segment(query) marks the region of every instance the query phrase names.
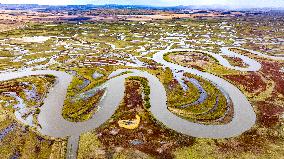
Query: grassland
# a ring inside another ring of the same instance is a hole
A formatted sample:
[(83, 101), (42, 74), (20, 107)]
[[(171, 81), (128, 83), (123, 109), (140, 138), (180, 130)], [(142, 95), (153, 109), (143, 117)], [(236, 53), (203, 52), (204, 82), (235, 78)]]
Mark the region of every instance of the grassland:
[[(171, 49), (185, 47), (198, 50), (219, 53), (222, 46), (237, 46), (260, 51), (269, 55), (282, 54), (283, 48), (280, 43), (283, 36), (283, 21), (278, 17), (251, 17), (247, 18), (219, 19), (163, 20), (156, 22), (103, 22), (79, 24), (75, 25), (65, 23), (53, 25), (41, 24), (29, 24), (25, 27), (0, 33), (1, 44), (0, 51), (0, 70), (4, 72), (28, 68), (37, 69), (50, 69), (76, 73), (68, 89), (62, 114), (65, 119), (78, 122), (90, 119), (97, 110), (97, 105), (105, 91), (99, 92), (90, 98), (73, 101), (78, 95), (99, 86), (108, 80), (110, 73), (120, 68), (133, 68), (146, 71), (158, 77), (166, 89), (168, 109), (177, 115), (190, 121), (206, 124), (224, 124), (230, 121), (229, 117), (220, 122), (215, 120), (225, 115), (231, 106), (227, 99), (226, 94), (209, 81), (190, 74), (184, 74), (188, 78), (195, 78), (208, 93), (208, 98), (201, 104), (181, 110), (180, 106), (196, 101), (201, 93), (191, 82), (185, 82), (188, 88), (185, 92), (172, 74), (172, 70), (163, 67), (151, 59), (154, 53), (165, 48), (175, 42)], [(233, 51), (254, 59), (261, 63), (262, 67), (258, 72), (242, 72), (229, 69), (221, 65), (213, 58), (199, 52), (175, 52), (165, 56), (165, 60), (184, 66), (213, 74), (225, 79), (240, 89), (246, 96), (256, 112), (257, 120), (253, 128), (239, 136), (226, 139), (200, 139), (186, 136), (168, 129), (156, 120), (149, 112), (149, 90), (146, 79), (135, 77), (128, 78), (125, 84), (126, 90), (124, 98), (112, 118), (98, 129), (82, 134), (79, 143), (78, 158), (223, 158), (281, 158), (283, 154), (284, 121), (283, 114), (284, 97), (283, 84), (284, 75), (281, 71), (284, 65), (283, 61), (276, 61), (259, 57), (248, 52), (235, 49)], [(66, 140), (42, 136), (33, 129), (16, 120), (12, 106), (18, 103), (12, 98), (1, 94), (0, 98), (4, 101), (11, 101), (9, 107), (4, 107), (4, 102), (0, 102), (0, 133), (13, 124), (15, 128), (0, 140), (0, 158), (9, 158), (16, 155), (22, 158), (65, 158)], [(43, 77), (29, 77), (12, 81), (0, 83), (0, 92), (8, 91), (15, 92), (24, 100), (26, 104), (36, 112), (41, 102), (26, 99), (23, 89), (32, 89), (32, 83), (37, 89), (38, 95), (43, 97), (54, 81), (54, 77)], [(130, 130), (119, 127), (118, 120), (134, 119), (137, 114), (142, 117), (137, 129)], [(24, 42), (16, 38), (40, 36), (51, 38), (43, 43), (31, 42)], [(245, 67), (240, 59), (227, 58), (233, 65)], [(95, 71), (103, 75), (95, 80), (92, 76)], [(135, 56), (144, 64), (143, 66), (132, 60)], [(28, 86), (18, 84), (26, 81), (30, 82)], [(88, 85), (84, 85), (85, 81), (89, 81)], [(216, 105), (214, 111), (210, 111)], [(233, 115), (230, 111), (228, 116)]]

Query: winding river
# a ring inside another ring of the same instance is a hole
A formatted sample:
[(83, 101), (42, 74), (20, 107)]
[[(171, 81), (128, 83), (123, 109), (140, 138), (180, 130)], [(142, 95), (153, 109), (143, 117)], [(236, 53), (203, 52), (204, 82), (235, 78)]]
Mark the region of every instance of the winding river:
[(274, 60), (284, 60), (284, 56), (280, 56), (281, 55), (283, 54), (279, 54), (279, 56), (274, 56), (261, 53), (261, 52), (256, 51), (243, 48), (230, 47), (232, 48), (241, 50), (246, 51), (261, 57)]
[[(114, 71), (117, 72), (131, 71), (132, 73), (125, 74), (108, 80), (106, 84), (107, 93), (104, 99), (99, 104), (100, 109), (94, 115), (92, 119), (84, 122), (70, 122), (64, 119), (61, 114), (63, 105), (66, 95), (68, 86), (72, 80), (72, 75), (63, 72), (50, 70), (42, 70), (34, 71), (5, 73), (0, 75), (1, 81), (14, 79), (32, 75), (41, 75), (50, 74), (56, 76), (58, 81), (50, 91), (45, 99), (38, 118), (39, 122), (43, 128), (38, 130), (45, 135), (56, 137), (77, 136), (84, 132), (91, 130), (98, 127), (110, 118), (123, 98), (125, 89), (124, 84), (125, 78), (132, 76), (140, 76), (148, 79), (150, 88), (150, 100), (151, 106), (150, 110), (157, 119), (168, 127), (184, 134), (197, 137), (224, 138), (236, 136), (249, 129), (255, 123), (255, 114), (250, 104), (242, 93), (234, 86), (221, 78), (208, 73), (201, 72), (194, 69), (186, 68), (178, 65), (178, 68), (182, 68), (186, 72), (198, 75), (213, 82), (223, 89), (230, 97), (234, 105), (234, 118), (228, 124), (222, 125), (205, 125), (187, 121), (176, 116), (167, 109), (166, 100), (166, 92), (164, 87), (157, 77), (146, 72), (137, 70), (127, 69)], [(164, 55), (161, 51), (160, 54), (156, 54), (154, 57), (158, 59)], [(176, 64), (170, 64), (171, 68)], [(166, 65), (166, 61), (163, 61)]]
[[(153, 56), (153, 60), (173, 70), (187, 72), (201, 77), (208, 80), (216, 85), (225, 92), (229, 96), (234, 107), (234, 113), (233, 118), (229, 123), (222, 125), (207, 125), (191, 122), (175, 115), (168, 110), (166, 104), (167, 98), (165, 89), (163, 85), (157, 77), (147, 72), (134, 69), (120, 69), (115, 71), (109, 76), (109, 80), (104, 84), (106, 88), (106, 95), (99, 103), (99, 110), (95, 113), (91, 119), (83, 122), (72, 122), (65, 120), (62, 116), (62, 109), (67, 92), (67, 89), (72, 80), (73, 76), (65, 72), (50, 70), (39, 70), (33, 71), (29, 70), (25, 71), (0, 73), (0, 81), (4, 81), (34, 75), (44, 75), (49, 74), (57, 77), (57, 81), (52, 89), (51, 88), (45, 99), (38, 117), (38, 121), (42, 128), (37, 128), (42, 134), (54, 137), (64, 137), (71, 136), (71, 140), (83, 133), (95, 129), (107, 121), (114, 113), (117, 107), (123, 98), (125, 89), (124, 82), (127, 77), (136, 76), (147, 78), (150, 86), (150, 102), (151, 106), (150, 110), (155, 118), (169, 128), (181, 133), (195, 137), (210, 138), (227, 138), (237, 136), (248, 130), (254, 125), (256, 118), (255, 112), (243, 93), (235, 86), (223, 79), (214, 75), (191, 68), (184, 67), (164, 60), (163, 56), (167, 53), (181, 50), (177, 49), (170, 50), (170, 46), (166, 49), (158, 52)], [(258, 62), (243, 55), (231, 52), (226, 47), (224, 49), (225, 54), (229, 54), (236, 57), (240, 57), (250, 67), (243, 68), (232, 66), (220, 55), (208, 53), (217, 59), (223, 66), (242, 71), (255, 71), (259, 70), (261, 66)], [(181, 49), (184, 51), (191, 51), (187, 49)], [(119, 75), (119, 74), (124, 72), (125, 74)]]
[[(234, 106), (234, 115), (232, 121), (226, 124), (222, 125), (207, 125), (196, 123), (191, 122), (182, 119), (176, 116), (169, 111), (166, 106), (160, 106), (158, 110), (151, 102), (151, 111), (158, 120), (163, 122), (166, 126), (184, 134), (196, 137), (217, 138), (226, 138), (236, 136), (249, 129), (255, 124), (256, 116), (252, 107), (248, 101), (243, 93), (236, 87), (230, 83), (223, 79), (214, 75), (191, 68), (184, 67), (164, 60), (163, 56), (168, 53), (178, 51), (190, 51), (187, 49), (174, 49), (170, 50), (170, 45), (168, 48), (157, 53), (153, 55), (153, 60), (163, 65), (175, 70), (179, 70), (199, 76), (210, 81), (215, 84), (226, 93), (230, 98)], [(226, 60), (224, 58), (220, 58), (216, 60), (218, 60), (221, 64), (226, 65), (222, 62)], [(246, 61), (252, 66), (254, 65), (249, 60)]]
[[(163, 55), (166, 53), (177, 52), (188, 52), (197, 51), (201, 53), (209, 55), (216, 59), (221, 65), (230, 69), (232, 69), (240, 71), (256, 71), (260, 70), (261, 66), (261, 65), (259, 62), (244, 55), (243, 55), (230, 51), (228, 47), (225, 47), (221, 48), (221, 54), (216, 54), (212, 52), (198, 50), (192, 49), (167, 49), (162, 51), (162, 52), (166, 52)], [(231, 57), (236, 57), (242, 59), (243, 62), (249, 66), (247, 67), (243, 67), (235, 66), (231, 65), (229, 61), (221, 55), (225, 55)], [(161, 60), (156, 58), (154, 58), (155, 62), (157, 59), (160, 63), (161, 61)]]

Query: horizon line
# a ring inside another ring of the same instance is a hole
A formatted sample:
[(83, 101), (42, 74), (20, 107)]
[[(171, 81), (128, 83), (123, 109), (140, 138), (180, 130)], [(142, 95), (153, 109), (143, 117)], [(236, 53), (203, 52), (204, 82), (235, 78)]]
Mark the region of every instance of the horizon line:
[[(167, 6), (157, 5), (146, 5), (136, 4), (138, 5), (132, 4), (117, 4), (113, 3), (105, 4), (48, 4), (30, 3), (0, 3), (0, 5), (30, 5), (47, 6), (86, 6), (90, 5), (95, 6), (105, 6), (109, 5), (126, 6), (139, 6), (143, 7), (160, 8), (164, 8), (181, 7), (191, 7), (189, 6), (197, 7), (208, 7), (209, 10), (211, 8), (209, 7), (216, 9), (268, 9), (266, 8), (273, 9), (284, 9), (284, 7), (280, 6), (259, 7), (254, 6), (242, 7), (234, 7), (227, 5), (217, 4), (203, 5), (171, 5)], [(195, 8), (193, 9), (197, 9), (199, 8)], [(201, 8), (203, 9), (205, 8)]]

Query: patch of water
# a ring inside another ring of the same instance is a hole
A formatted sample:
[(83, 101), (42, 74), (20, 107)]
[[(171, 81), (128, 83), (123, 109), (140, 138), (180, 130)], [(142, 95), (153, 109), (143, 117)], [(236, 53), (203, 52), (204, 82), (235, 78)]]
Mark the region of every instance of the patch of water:
[(27, 124), (28, 125), (32, 126), (34, 125), (33, 122), (33, 113), (30, 109), (26, 107), (26, 104), (25, 104), (23, 99), (18, 96), (15, 92), (4, 92), (5, 95), (15, 98), (15, 99), (17, 102), (18, 103), (13, 106), (14, 110), (15, 108), (15, 113), (14, 113), (17, 119), (23, 123)]
[(0, 141), (3, 140), (4, 137), (10, 132), (14, 129), (15, 125), (15, 123), (13, 123), (4, 129), (0, 131)]
[(97, 79), (104, 76), (104, 75), (98, 72), (94, 72), (92, 75), (93, 78), (96, 79)]

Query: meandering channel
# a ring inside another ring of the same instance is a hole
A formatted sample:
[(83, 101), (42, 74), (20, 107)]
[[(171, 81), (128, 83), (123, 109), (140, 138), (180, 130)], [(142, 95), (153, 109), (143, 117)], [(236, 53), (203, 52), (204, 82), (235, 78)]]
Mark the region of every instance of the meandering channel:
[[(179, 132), (192, 136), (199, 137), (224, 138), (236, 136), (249, 129), (255, 123), (255, 114), (250, 104), (242, 93), (234, 86), (223, 79), (213, 75), (177, 65), (178, 69), (182, 69), (186, 72), (198, 75), (215, 83), (228, 93), (234, 105), (234, 117), (230, 123), (223, 125), (206, 125), (195, 123), (179, 118), (167, 109), (166, 100), (166, 92), (164, 87), (157, 77), (148, 73), (143, 71), (126, 69), (124, 70), (116, 70), (121, 72), (130, 71), (133, 73), (124, 74), (108, 80), (106, 84), (107, 93), (104, 99), (99, 102), (99, 109), (90, 120), (83, 122), (70, 122), (64, 119), (61, 114), (63, 105), (66, 95), (68, 86), (72, 80), (72, 75), (63, 72), (50, 70), (42, 70), (34, 71), (5, 73), (0, 75), (0, 79), (1, 81), (24, 77), (32, 75), (39, 75), (50, 74), (56, 76), (58, 81), (50, 91), (45, 99), (38, 118), (39, 122), (43, 128), (38, 130), (45, 135), (56, 137), (77, 136), (84, 132), (91, 130), (98, 127), (109, 119), (115, 111), (116, 108), (123, 98), (125, 88), (124, 83), (125, 78), (132, 76), (138, 76), (148, 78), (151, 93), (150, 94), (150, 100), (151, 106), (150, 110), (154, 116), (156, 118), (165, 125), (170, 128)], [(158, 59), (163, 56), (163, 52), (158, 53), (154, 56)], [(176, 64), (169, 63), (165, 61), (162, 62), (172, 67)]]
[[(230, 69), (232, 69), (240, 71), (256, 71), (260, 70), (261, 66), (261, 64), (257, 61), (248, 57), (247, 56), (236, 53), (229, 50), (229, 47), (225, 47), (221, 48), (221, 54), (218, 54), (211, 52), (201, 50), (187, 49), (169, 49), (170, 47), (166, 48), (168, 49), (162, 51), (162, 52), (165, 51), (165, 55), (166, 53), (177, 52), (192, 52), (197, 51), (201, 53), (209, 55), (216, 59), (221, 65)], [(222, 56), (223, 55), (225, 55), (231, 57), (236, 57), (241, 59), (244, 63), (248, 65), (248, 67), (243, 67), (235, 66), (231, 65), (229, 61)]]
[[(153, 60), (173, 70), (181, 71), (193, 74), (199, 76), (212, 82), (225, 92), (229, 96), (234, 107), (234, 113), (233, 118), (230, 122), (223, 125), (207, 125), (191, 122), (175, 115), (167, 109), (166, 103), (167, 99), (166, 92), (164, 87), (157, 77), (147, 72), (134, 69), (126, 69), (114, 71), (105, 84), (106, 90), (106, 95), (99, 103), (99, 109), (90, 120), (82, 122), (71, 122), (64, 119), (61, 114), (68, 87), (72, 80), (73, 76), (65, 72), (50, 70), (38, 70), (34, 71), (30, 70), (24, 71), (0, 73), (0, 81), (4, 81), (34, 75), (44, 75), (49, 74), (57, 77), (57, 81), (44, 100), (44, 103), (38, 116), (38, 121), (42, 128), (37, 128), (42, 134), (54, 137), (63, 137), (70, 136), (74, 137), (78, 136), (82, 133), (95, 129), (107, 121), (114, 113), (117, 107), (123, 98), (125, 89), (124, 83), (126, 78), (132, 76), (138, 76), (146, 78), (150, 87), (150, 110), (155, 118), (169, 128), (181, 133), (195, 137), (212, 138), (227, 138), (239, 135), (253, 126), (255, 122), (256, 118), (255, 112), (243, 93), (235, 86), (223, 79), (214, 75), (191, 68), (184, 67), (164, 60), (163, 56), (169, 52), (179, 51), (178, 49), (170, 50), (169, 47), (165, 50), (160, 51), (153, 55)], [(236, 55), (242, 58), (250, 66), (245, 69), (236, 68), (243, 71), (255, 71), (259, 69), (258, 63), (251, 59), (242, 55)], [(223, 66), (230, 67), (221, 57), (216, 54), (213, 56), (218, 59)], [(124, 74), (118, 75), (124, 71)], [(114, 78), (112, 75), (117, 75)]]
[[(260, 52), (256, 51), (243, 48), (233, 47), (230, 48), (237, 49), (249, 52), (250, 53), (254, 54), (258, 56), (274, 60), (284, 60), (284, 56), (275, 56), (264, 54)], [(278, 55), (283, 55), (281, 54), (280, 54)]]

